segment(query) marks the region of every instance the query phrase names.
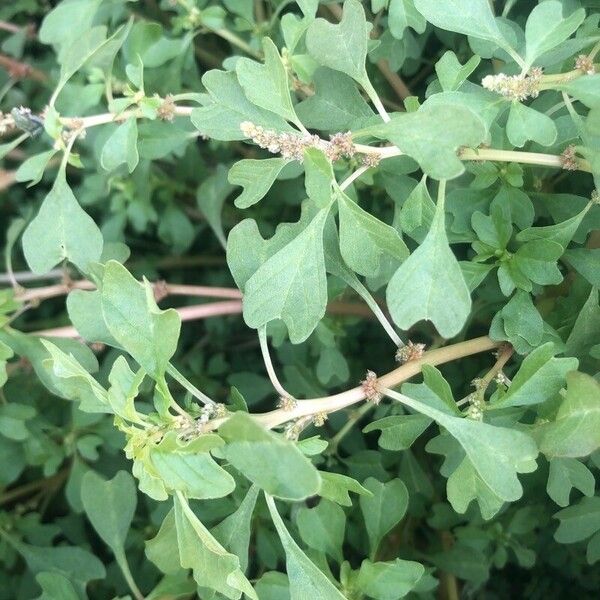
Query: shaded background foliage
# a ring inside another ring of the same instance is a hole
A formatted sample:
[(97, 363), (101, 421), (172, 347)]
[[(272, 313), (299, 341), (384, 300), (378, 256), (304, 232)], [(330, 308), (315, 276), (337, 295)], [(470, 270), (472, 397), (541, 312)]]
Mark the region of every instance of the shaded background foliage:
[[(520, 473), (524, 496), (484, 515), (485, 493), (475, 493), (461, 514), (448, 500), (447, 479), (461, 457), (431, 427), (421, 436), (400, 431), (407, 413), (398, 403), (333, 412), (323, 425), (308, 424), (301, 437), (317, 469), (352, 477), (364, 486), (350, 486), (352, 502), (318, 496), (277, 506), (299, 547), (350, 598), (496, 598), (576, 595), (597, 597), (600, 515), (594, 480), (599, 467), (597, 384), (568, 379), (571, 400), (589, 402), (589, 430), (579, 434), (587, 444), (584, 451), (546, 449), (533, 472)], [(149, 598), (193, 597), (199, 583), (199, 598), (239, 597), (207, 582), (223, 575), (212, 563), (191, 576), (199, 542), (172, 533), (178, 518), (186, 531), (195, 531), (194, 514), (241, 563), (261, 600), (289, 598), (290, 555), (295, 556), (264, 498), (232, 467), (237, 489), (227, 497), (190, 502), (191, 515), (182, 500), (162, 503), (135, 489), (124, 449), (127, 437), (113, 425), (114, 415), (86, 413), (42, 385), (45, 351), (36, 355), (25, 339), (0, 337), (16, 354), (5, 356), (9, 376), (0, 393), (0, 598), (54, 598), (114, 598), (140, 593)], [(532, 101), (537, 111), (551, 114), (558, 132), (556, 141), (537, 143), (538, 127), (525, 141), (525, 150), (560, 155), (569, 144), (586, 145), (594, 174), (501, 162), (465, 162), (466, 173), (448, 183), (446, 230), (457, 259), (490, 268), (472, 274), (473, 307), (455, 342), (487, 335), (511, 342), (517, 351), (503, 371), (510, 382), (521, 367), (525, 382), (534, 375), (522, 361), (533, 354), (548, 370), (530, 385), (547, 393), (535, 408), (492, 413), (493, 424), (524, 429), (553, 421), (564, 399), (565, 373), (576, 369), (597, 377), (599, 329), (597, 233), (600, 209), (594, 205), (565, 239), (558, 281), (535, 280), (529, 288), (503, 293), (492, 262), (517, 251), (523, 230), (561, 223), (582, 213), (598, 179), (598, 100), (575, 105), (588, 130), (585, 142), (555, 89)], [(66, 177), (79, 203), (101, 229), (107, 258), (125, 259), (123, 243), (131, 251), (126, 266), (136, 278), (179, 284), (235, 288), (224, 250), (226, 235), (245, 218), (255, 218), (264, 238), (272, 237), (279, 223), (297, 222), (306, 192), (298, 165), (287, 166), (260, 202), (241, 211), (233, 202), (241, 190), (227, 181), (227, 172), (237, 160), (273, 158), (265, 151), (238, 138), (228, 142), (206, 133), (194, 118), (139, 120), (137, 146), (119, 163), (122, 141), (106, 147), (118, 124), (86, 128)], [(234, 70), (239, 56), (261, 59), (265, 35), (280, 48), (290, 45), (291, 16), (317, 3), (237, 0), (160, 2), (101, 1), (93, 21), (107, 25), (110, 35), (131, 18), (132, 29), (116, 58), (110, 81), (114, 98), (135, 98), (140, 55), (148, 111), (155, 95), (201, 94), (182, 101), (207, 105), (205, 73), (213, 69)], [(482, 40), (452, 32), (415, 8), (428, 2), (374, 0), (362, 3), (374, 28), (366, 64), (369, 78), (390, 113), (446, 90), (453, 76), (459, 91), (502, 69), (509, 58)], [(383, 374), (395, 369), (394, 350), (377, 321), (347, 286), (331, 276), (328, 281), (330, 308), (306, 342), (292, 345), (281, 322), (268, 328), (275, 364), (286, 391), (298, 398), (327, 396), (358, 384), (368, 368)], [(184, 322), (173, 363), (204, 393), (234, 410), (245, 402), (251, 413), (272, 410), (278, 400), (265, 370), (256, 333), (237, 314)], [(60, 56), (39, 37), (49, 10), (59, 3), (17, 0), (0, 8), (1, 109), (5, 112), (22, 105), (41, 115), (59, 80)], [(422, 244), (435, 209), (416, 162), (404, 157), (388, 159), (366, 173), (347, 194), (380, 220), (401, 230), (412, 254)], [(53, 186), (61, 154), (55, 153), (37, 186), (25, 187), (22, 166), (27, 158), (52, 149), (53, 140), (43, 132), (14, 148), (2, 147), (0, 229), (9, 271), (29, 271), (18, 238)], [(9, 277), (2, 275), (0, 322), (26, 334), (71, 325), (62, 294), (21, 310), (13, 303)], [(62, 89), (55, 106), (62, 117), (85, 117), (106, 112), (104, 73), (83, 65)], [(307, 100), (319, 87), (317, 64), (302, 40), (297, 51), (281, 52), (285, 66), (293, 73), (300, 119), (319, 121)], [(589, 41), (568, 48), (547, 66), (552, 74), (572, 70), (575, 57), (598, 41), (599, 4), (594, 0), (560, 2), (565, 15), (588, 11), (575, 36)], [(495, 360), (488, 352), (439, 366), (457, 401), (473, 392), (472, 380), (488, 373)], [(97, 380), (105, 387), (120, 350), (75, 342), (68, 348), (90, 371), (98, 359)], [(497, 13), (508, 17), (517, 40), (538, 2), (492, 2)], [(506, 139), (507, 113), (514, 105), (492, 118), (491, 147), (511, 150), (522, 130)], [(366, 128), (369, 141), (388, 138), (371, 109), (340, 130)], [(447, 345), (430, 322), (411, 326), (409, 338), (435, 348)], [(431, 384), (403, 384), (402, 393), (423, 401), (440, 390), (440, 373), (431, 370)], [(373, 294), (383, 305), (386, 285), (399, 264), (368, 282)], [(167, 295), (160, 308), (193, 306), (212, 300)], [(462, 66), (475, 55), (483, 57), (462, 75), (442, 61), (450, 49)], [(342, 14), (339, 4), (322, 2), (317, 14), (335, 24)], [(45, 282), (69, 285), (80, 276), (67, 265)], [(141, 385), (140, 403), (149, 413), (156, 396), (148, 377)], [(330, 70), (327, 75), (359, 95), (351, 78)], [(335, 173), (341, 181), (358, 162), (336, 162)], [(68, 9), (53, 35), (71, 35)], [(493, 382), (495, 402), (515, 389)], [(336, 598), (323, 582), (313, 597)], [(402, 208), (410, 196), (418, 216)], [(192, 411), (199, 406), (187, 395), (183, 404)], [(313, 127), (325, 138), (331, 132), (326, 125)], [(546, 271), (560, 258), (545, 256)], [(330, 441), (326, 449), (311, 437)]]

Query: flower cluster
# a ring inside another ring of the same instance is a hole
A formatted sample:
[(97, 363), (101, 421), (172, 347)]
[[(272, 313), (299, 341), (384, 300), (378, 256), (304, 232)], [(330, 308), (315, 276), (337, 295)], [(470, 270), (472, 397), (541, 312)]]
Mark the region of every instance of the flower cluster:
[(483, 396), (480, 392), (476, 392), (469, 395), (468, 398), (470, 405), (466, 412), (466, 417), (470, 419), (482, 421), (485, 404)]
[(406, 345), (399, 347), (395, 355), (396, 361), (402, 364), (411, 361), (420, 359), (423, 355), (425, 348), (425, 344), (417, 343), (413, 343), (412, 341), (408, 341)]
[(574, 145), (568, 145), (560, 156), (561, 164), (563, 169), (575, 171), (579, 167), (576, 155), (576, 150)]
[(240, 124), (240, 128), (243, 134), (259, 146), (274, 154), (280, 154), (284, 159), (303, 161), (305, 150), (309, 148), (317, 148), (325, 153), (330, 160), (334, 161), (344, 157), (352, 157), (356, 151), (350, 132), (344, 133), (338, 133), (332, 136), (330, 141), (323, 140), (317, 135), (307, 133), (303, 134), (284, 132), (266, 129), (259, 125), (247, 121)]
[(10, 114), (0, 111), (0, 135), (3, 135), (8, 132), (13, 130), (15, 127), (14, 117)]
[(596, 71), (593, 59), (586, 55), (581, 55), (577, 57), (575, 64), (575, 68), (580, 71), (584, 74), (589, 75), (595, 75)]
[(378, 382), (377, 375), (372, 371), (368, 370), (366, 374), (365, 380), (361, 381), (362, 388), (365, 395), (366, 399), (376, 405), (378, 405), (383, 397), (383, 394), (379, 390), (377, 386)]
[(487, 89), (497, 93), (511, 100), (523, 101), (529, 98), (535, 98), (539, 95), (543, 72), (541, 68), (534, 68), (527, 74), (509, 76), (505, 74), (491, 75), (486, 76), (482, 81), (482, 86)]

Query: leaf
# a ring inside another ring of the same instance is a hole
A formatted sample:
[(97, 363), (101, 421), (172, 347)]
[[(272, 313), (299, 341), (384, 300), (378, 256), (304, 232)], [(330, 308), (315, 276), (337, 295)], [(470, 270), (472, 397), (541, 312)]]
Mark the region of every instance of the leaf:
[(34, 574), (45, 572), (54, 573), (62, 576), (71, 583), (80, 598), (85, 596), (85, 589), (88, 581), (103, 579), (107, 574), (101, 561), (95, 556), (82, 548), (70, 546), (63, 546), (55, 547), (30, 545), (4, 534), (3, 537), (25, 560), (30, 571)]
[(113, 479), (106, 481), (93, 471), (89, 470), (83, 477), (81, 484), (81, 497), (84, 509), (89, 520), (100, 537), (110, 548), (114, 554), (117, 562), (124, 573), (129, 571), (125, 550), (125, 540), (133, 518), (137, 502), (136, 486), (129, 472), (119, 471)]
[(368, 78), (365, 67), (365, 63), (367, 52), (367, 41), (370, 27), (367, 23), (362, 5), (356, 0), (345, 0), (342, 18), (338, 24), (332, 24), (321, 18), (314, 20), (309, 27), (306, 34), (306, 44), (309, 54), (321, 65), (345, 73), (362, 85), (368, 84)]
[(126, 164), (130, 174), (134, 171), (139, 161), (139, 155), (137, 147), (138, 136), (137, 121), (136, 117), (131, 117), (116, 128), (106, 141), (103, 147), (100, 160), (103, 168), (109, 172), (114, 170), (122, 164)]
[(425, 175), (418, 184), (412, 191), (402, 206), (399, 218), (399, 223), (402, 231), (421, 244), (431, 226), (435, 212), (435, 204), (432, 200), (427, 187)]
[(72, 39), (77, 37), (91, 26), (93, 18), (102, 0), (72, 0), (70, 3), (58, 5), (45, 15), (39, 33), (40, 41), (45, 44), (65, 44)]
[(500, 46), (505, 48), (507, 44), (496, 22), (487, 0), (470, 0), (466, 2), (458, 0), (414, 0), (415, 8), (432, 24), (443, 29), (494, 42)]
[(102, 295), (100, 290), (87, 291), (75, 289), (71, 291), (67, 297), (67, 309), (69, 317), (75, 327), (82, 338), (90, 342), (100, 342), (115, 347), (119, 347), (119, 343), (115, 339), (109, 331), (102, 314), (102, 306), (101, 301)]
[(332, 184), (335, 180), (331, 162), (327, 157), (323, 151), (317, 148), (308, 148), (304, 152), (305, 188), (307, 195), (315, 204), (319, 208), (327, 208), (331, 202), (332, 196)]
[(543, 402), (552, 399), (564, 385), (566, 373), (577, 369), (578, 361), (574, 358), (554, 358), (556, 351), (553, 343), (549, 342), (537, 348), (525, 358), (519, 370), (513, 379), (508, 391), (497, 401), (490, 404), (490, 408), (504, 408), (510, 406), (527, 406)]
[(115, 261), (109, 261), (105, 266), (102, 282), (101, 301), (102, 313), (109, 332), (117, 341), (138, 363), (150, 375), (155, 378), (162, 377), (172, 356), (175, 352), (180, 330), (180, 317), (174, 309), (163, 311), (157, 307), (151, 286), (147, 283), (144, 285), (135, 280), (125, 267)]
[(393, 479), (385, 484), (372, 477), (368, 477), (363, 483), (363, 486), (372, 493), (372, 497), (361, 496), (360, 505), (369, 540), (370, 550), (370, 557), (374, 556), (383, 537), (396, 525), (400, 522), (406, 512), (408, 505), (408, 491), (404, 483), (399, 479)]
[(241, 571), (239, 559), (225, 550), (210, 533), (190, 508), (184, 497), (179, 492), (174, 498), (174, 512), (177, 541), (180, 563), (183, 568), (191, 568), (195, 580), (199, 586), (215, 590), (227, 598), (234, 600), (240, 599), (243, 593), (253, 600), (259, 600), (251, 585)]
[(25, 257), (30, 268), (35, 274), (45, 274), (66, 258), (84, 272), (88, 272), (91, 263), (99, 261), (102, 252), (103, 240), (100, 230), (91, 218), (81, 208), (67, 183), (64, 168), (61, 168), (52, 189), (45, 198), (37, 215), (25, 230), (22, 240)]
[(134, 400), (140, 392), (140, 388), (145, 376), (144, 370), (140, 368), (136, 374), (130, 369), (126, 359), (121, 355), (114, 362), (108, 376), (108, 380), (110, 384), (108, 391), (108, 401), (115, 414), (128, 421), (143, 425), (146, 423), (135, 408)]
[(506, 131), (509, 140), (514, 146), (523, 147), (528, 140), (532, 140), (544, 146), (551, 146), (556, 141), (558, 133), (553, 120), (543, 113), (537, 111), (519, 102), (513, 102), (511, 105)]
[(566, 342), (566, 353), (570, 355), (582, 357), (589, 353), (591, 349), (597, 342), (600, 337), (600, 307), (598, 301), (599, 290), (593, 287), (586, 301), (580, 310), (574, 325)]
[(15, 174), (15, 180), (19, 182), (30, 182), (27, 187), (31, 187), (37, 184), (41, 180), (49, 162), (58, 151), (54, 149), (31, 156), (21, 163)]
[(580, 101), (588, 107), (593, 108), (600, 105), (600, 92), (599, 88), (600, 78), (600, 73), (593, 75), (584, 75), (566, 83), (557, 85), (557, 89), (564, 91), (571, 96)]
[(324, 471), (319, 471), (322, 480), (321, 487), (319, 491), (319, 495), (343, 506), (353, 506), (348, 492), (351, 491), (357, 494), (371, 496), (371, 492), (362, 486), (359, 482), (352, 478), (341, 474)]
[(252, 514), (254, 510), (259, 491), (258, 487), (253, 484), (236, 511), (227, 517), (212, 530), (212, 534), (226, 549), (239, 558), (240, 562), (240, 570), (246, 571), (248, 560), (248, 556), (251, 532), (251, 526)]
[(426, 22), (422, 15), (416, 9), (413, 0), (390, 0), (388, 11), (388, 23), (391, 34), (397, 39), (402, 39), (406, 28), (410, 27), (420, 34), (424, 33), (426, 28)]
[(244, 190), (241, 195), (236, 198), (234, 202), (237, 207), (242, 209), (247, 208), (255, 204), (259, 201), (266, 195), (281, 171), (289, 161), (282, 158), (260, 159), (259, 160), (249, 159), (244, 159), (235, 163), (229, 171), (228, 178), (230, 184), (242, 186)]
[(69, 579), (58, 573), (54, 572), (41, 572), (36, 576), (36, 580), (44, 592), (35, 600), (79, 600), (80, 598)]
[(472, 110), (466, 106), (439, 102), (434, 105), (423, 105), (417, 112), (394, 114), (390, 122), (365, 128), (355, 133), (355, 137), (371, 135), (388, 140), (406, 154), (416, 160), (427, 175), (436, 179), (453, 179), (466, 171), (464, 165), (457, 155), (458, 149), (462, 147), (476, 148), (487, 137), (485, 122)]
[(341, 563), (343, 558), (342, 549), (346, 523), (346, 517), (343, 509), (336, 504), (327, 500), (322, 500), (315, 508), (301, 507), (296, 514), (296, 522), (301, 538), (310, 548), (326, 554)]
[(327, 577), (308, 558), (296, 543), (285, 527), (271, 496), (265, 495), (270, 514), (286, 554), (286, 568), (289, 579), (291, 600), (304, 600), (308, 598), (317, 598), (321, 600), (346, 600), (345, 598)]
[(1, 341), (0, 342), (0, 388), (6, 383), (7, 379), (6, 364), (8, 359), (12, 358), (14, 354), (12, 349), (8, 345)]
[(456, 55), (453, 51), (449, 50), (442, 57), (435, 65), (435, 69), (441, 84), (443, 91), (455, 91), (459, 89), (467, 78), (475, 71), (481, 61), (480, 57), (476, 55), (472, 57), (465, 65), (461, 65)]
[(575, 505), (569, 507), (557, 512), (554, 517), (560, 520), (560, 524), (554, 535), (556, 542), (567, 544), (574, 543), (584, 540), (600, 530), (600, 497), (594, 496), (592, 497), (584, 497)]
[(253, 104), (245, 95), (235, 73), (216, 70), (211, 70), (203, 75), (202, 82), (210, 95), (212, 103), (192, 110), (191, 120), (195, 127), (204, 135), (219, 140), (229, 141), (246, 139), (240, 128), (240, 123), (247, 122), (278, 131), (291, 131), (292, 129), (282, 118)]
[(431, 419), (422, 415), (393, 415), (369, 423), (362, 431), (366, 433), (379, 430), (381, 434), (378, 441), (379, 446), (387, 450), (396, 451), (405, 450), (411, 447), (414, 442), (428, 427), (431, 423)]
[(372, 562), (366, 559), (362, 562), (356, 583), (359, 590), (364, 594), (376, 600), (396, 600), (405, 596), (416, 586), (426, 572), (422, 564), (412, 561), (408, 561), (397, 558), (393, 561), (385, 562)]
[(236, 71), (239, 82), (243, 89), (247, 98), (255, 105), (276, 114), (281, 117), (298, 125), (300, 123), (294, 109), (291, 98), (288, 81), (288, 74), (275, 45), (270, 38), (264, 36), (263, 41), (264, 65), (247, 58), (240, 58), (236, 63)]
[(586, 15), (585, 9), (581, 8), (572, 12), (568, 17), (563, 17), (563, 6), (561, 2), (554, 0), (550, 0), (535, 6), (528, 17), (525, 29), (526, 49), (526, 66), (534, 65), (536, 59), (568, 39), (580, 26), (584, 20)]
[[(463, 469), (472, 469), (492, 494), (505, 501), (515, 501), (522, 496), (523, 490), (516, 473), (530, 472), (536, 469), (537, 446), (530, 436), (519, 430), (496, 426), (466, 418), (452, 416), (420, 402), (394, 393), (392, 397), (397, 399), (407, 406), (433, 419), (446, 430), (460, 445), (464, 451)], [(460, 477), (455, 475), (455, 483), (460, 482)]]
[(160, 447), (150, 451), (149, 458), (152, 468), (151, 473), (161, 480), (167, 492), (172, 493), (178, 491), (184, 493), (189, 499), (206, 499), (219, 498), (229, 495), (235, 488), (235, 482), (232, 476), (215, 462), (208, 452), (191, 453), (185, 452), (160, 451)]
[(219, 434), (228, 442), (220, 451), (228, 462), (246, 477), (270, 494), (282, 498), (292, 500), (300, 500), (318, 493), (321, 482), (318, 471), (297, 447), (294, 443), (265, 429), (246, 413), (236, 412), (219, 429)]
[(41, 340), (41, 343), (50, 355), (50, 359), (46, 361), (56, 378), (55, 382), (59, 387), (62, 396), (72, 400), (78, 401), (80, 410), (91, 413), (112, 413), (108, 400), (108, 395), (106, 391), (79, 362), (73, 355), (67, 354), (54, 344), (46, 340)]
[(214, 173), (202, 182), (197, 191), (196, 199), (198, 207), (204, 215), (208, 223), (223, 246), (227, 245), (222, 223), (222, 210), (225, 201), (234, 188), (227, 180), (226, 174), (227, 170), (224, 165), (219, 165)]
[(587, 456), (600, 447), (600, 405), (598, 401), (600, 390), (600, 384), (590, 376), (581, 372), (572, 371), (566, 375), (567, 387), (566, 395), (553, 422), (539, 424), (536, 430), (536, 435), (539, 441), (540, 450), (548, 457), (569, 457), (574, 458)]
[(500, 313), (503, 319), (504, 328), (509, 340), (516, 348), (520, 348), (524, 342), (529, 345), (534, 347), (539, 345), (542, 341), (544, 334), (544, 321), (534, 305), (530, 293), (518, 290), (507, 304), (503, 308)]
[(596, 268), (600, 259), (600, 248), (596, 249), (592, 248), (578, 248), (569, 250), (565, 253), (564, 258), (586, 279), (595, 287), (600, 287), (600, 269)]
[(314, 18), (319, 4), (319, 0), (296, 0), (305, 17)]
[(275, 319), (282, 319), (288, 327), (290, 341), (295, 344), (303, 342), (312, 332), (325, 313), (327, 298), (325, 264), (323, 250), (323, 230), (328, 211), (321, 209), (304, 230), (289, 243), (263, 263), (246, 283), (243, 304), (243, 313), (247, 326), (257, 329)]
[(430, 230), (421, 245), (409, 256), (392, 277), (387, 288), (386, 297), (389, 310), (396, 324), (402, 329), (407, 329), (422, 319), (430, 320), (435, 326), (440, 335), (447, 338), (454, 336), (461, 330), (469, 315), (471, 307), (471, 298), (459, 264), (450, 248), (445, 228), (444, 200), (441, 194)]
[(371, 276), (379, 271), (382, 265), (382, 260), (386, 255), (400, 262), (406, 259), (409, 253), (408, 249), (397, 231), (392, 227), (384, 223), (360, 207), (341, 190), (337, 190), (336, 195), (339, 209), (340, 231), (340, 250), (346, 264), (357, 273), (366, 276)]
[(572, 489), (575, 488), (582, 492), (587, 497), (594, 496), (595, 480), (593, 473), (581, 462), (572, 458), (554, 458), (549, 461), (549, 475), (546, 489), (549, 496), (560, 506), (565, 507), (569, 505), (569, 499)]
[(359, 92), (355, 84), (350, 77), (340, 72), (323, 67), (319, 67), (314, 73), (313, 78), (315, 93), (295, 106), (296, 113), (306, 127), (335, 132), (346, 131), (363, 126), (374, 114)]

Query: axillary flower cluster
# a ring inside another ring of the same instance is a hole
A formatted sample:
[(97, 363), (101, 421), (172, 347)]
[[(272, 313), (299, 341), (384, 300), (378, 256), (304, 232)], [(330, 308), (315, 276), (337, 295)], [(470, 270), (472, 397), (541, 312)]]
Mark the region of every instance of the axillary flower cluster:
[(523, 101), (529, 98), (537, 98), (540, 92), (540, 85), (542, 81), (543, 72), (541, 68), (536, 67), (530, 70), (528, 74), (523, 74), (510, 76), (503, 73), (495, 75), (488, 75), (482, 81), (482, 86), (487, 89), (497, 93), (511, 100)]
[(267, 150), (273, 154), (280, 154), (284, 159), (302, 161), (304, 156), (304, 151), (309, 148), (316, 148), (322, 151), (330, 160), (334, 161), (343, 158), (352, 158), (356, 151), (350, 132), (334, 134), (329, 141), (321, 139), (318, 135), (307, 133), (301, 134), (282, 132), (266, 129), (259, 125), (247, 121), (240, 124), (240, 128), (243, 134), (250, 139), (260, 147)]

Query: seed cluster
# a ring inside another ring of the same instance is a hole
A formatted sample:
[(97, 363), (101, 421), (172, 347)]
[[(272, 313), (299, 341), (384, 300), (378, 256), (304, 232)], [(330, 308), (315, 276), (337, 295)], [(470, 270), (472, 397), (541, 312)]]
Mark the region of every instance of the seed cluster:
[(539, 95), (543, 72), (541, 68), (533, 68), (528, 74), (509, 76), (505, 74), (491, 75), (486, 76), (482, 81), (482, 86), (487, 89), (497, 93), (511, 100), (523, 101), (529, 98), (535, 98)]
[(395, 355), (396, 361), (402, 364), (411, 361), (419, 359), (423, 356), (424, 351), (426, 347), (425, 344), (419, 343), (413, 343), (412, 341), (408, 341), (408, 343), (398, 349)]
[(316, 148), (324, 152), (327, 157), (333, 161), (346, 157), (351, 158), (356, 151), (350, 132), (334, 134), (330, 141), (322, 140), (318, 135), (283, 132), (268, 129), (247, 121), (240, 124), (240, 128), (243, 134), (259, 146), (273, 154), (280, 154), (283, 158), (302, 162), (305, 150), (309, 148)]
[(564, 150), (560, 157), (561, 164), (563, 169), (573, 171), (578, 170), (578, 163), (576, 155), (576, 151), (575, 146), (569, 145)]
[(372, 371), (368, 370), (366, 374), (365, 380), (361, 381), (362, 388), (365, 395), (366, 399), (376, 405), (378, 405), (383, 397), (383, 394), (379, 390), (377, 386), (378, 384), (378, 379), (376, 374)]
[(586, 55), (581, 55), (576, 58), (575, 68), (583, 73), (587, 75), (595, 75), (596, 71), (593, 59)]

